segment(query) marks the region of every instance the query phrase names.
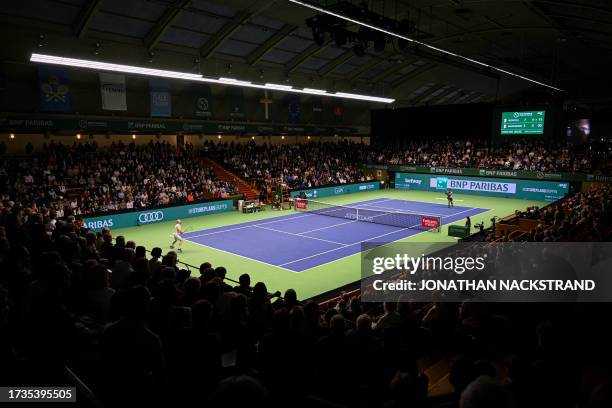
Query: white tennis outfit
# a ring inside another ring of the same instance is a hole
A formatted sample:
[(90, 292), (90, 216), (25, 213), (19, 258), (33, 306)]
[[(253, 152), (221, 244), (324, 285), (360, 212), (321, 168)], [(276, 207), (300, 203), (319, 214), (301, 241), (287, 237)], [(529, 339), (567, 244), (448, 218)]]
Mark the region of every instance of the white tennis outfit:
[(182, 236), (181, 235), (182, 233), (181, 224), (177, 223), (174, 228), (174, 236), (175, 240), (183, 240)]

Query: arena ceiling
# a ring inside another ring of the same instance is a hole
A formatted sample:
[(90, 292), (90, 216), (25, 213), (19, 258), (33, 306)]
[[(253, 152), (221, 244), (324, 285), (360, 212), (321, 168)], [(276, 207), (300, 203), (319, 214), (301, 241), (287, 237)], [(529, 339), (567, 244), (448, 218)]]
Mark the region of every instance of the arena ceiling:
[[(356, 56), (351, 44), (339, 45), (327, 38), (322, 46), (314, 43), (312, 31), (304, 22), (317, 12), (284, 0), (21, 0), (0, 2), (0, 31), (6, 47), (1, 58), (25, 62), (32, 51), (82, 58), (151, 66), (257, 81), (285, 82), (297, 86), (372, 94), (396, 98), (400, 105), (464, 103), (511, 99), (526, 92), (549, 92), (523, 81), (502, 76), (416, 48), (400, 49), (395, 41), (388, 41), (383, 51), (369, 47), (362, 56)], [(612, 41), (612, 5), (606, 0), (559, 1), (555, 0), (374, 0), (367, 3), (369, 10), (396, 20), (407, 19), (414, 38), (565, 89), (570, 97), (594, 97), (609, 89)], [(324, 7), (341, 8), (347, 1), (318, 1)], [(350, 24), (345, 28), (357, 32), (358, 26)]]

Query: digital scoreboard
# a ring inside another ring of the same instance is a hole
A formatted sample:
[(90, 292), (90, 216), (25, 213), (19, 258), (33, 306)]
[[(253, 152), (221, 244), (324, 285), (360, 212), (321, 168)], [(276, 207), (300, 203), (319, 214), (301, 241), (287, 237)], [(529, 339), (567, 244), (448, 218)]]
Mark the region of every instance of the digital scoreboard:
[(511, 112), (501, 112), (501, 120), (500, 135), (539, 135), (544, 134), (545, 111), (515, 111)]

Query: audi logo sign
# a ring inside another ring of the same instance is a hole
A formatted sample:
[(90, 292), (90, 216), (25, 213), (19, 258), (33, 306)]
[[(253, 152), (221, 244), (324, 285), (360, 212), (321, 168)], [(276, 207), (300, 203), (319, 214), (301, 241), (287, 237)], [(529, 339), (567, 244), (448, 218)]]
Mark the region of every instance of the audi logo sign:
[(142, 224), (151, 223), (163, 220), (164, 216), (163, 212), (161, 211), (156, 211), (152, 212), (142, 213), (138, 216), (138, 221)]

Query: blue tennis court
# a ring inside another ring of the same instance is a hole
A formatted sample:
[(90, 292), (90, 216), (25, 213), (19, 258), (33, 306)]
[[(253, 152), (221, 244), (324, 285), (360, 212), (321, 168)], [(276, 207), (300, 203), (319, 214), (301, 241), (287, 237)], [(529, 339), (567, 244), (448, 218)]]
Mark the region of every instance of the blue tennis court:
[[(327, 216), (314, 213), (293, 212), (289, 215), (186, 233), (184, 238), (190, 242), (285, 269), (294, 272), (299, 272), (334, 261), (359, 252), (363, 241), (374, 241), (380, 243), (387, 243), (418, 234), (424, 231), (410, 227), (401, 227)], [(440, 217), (443, 225), (490, 210), (483, 208), (457, 206), (450, 208), (443, 204), (384, 198), (352, 203), (350, 206), (367, 211), (406, 212)]]

